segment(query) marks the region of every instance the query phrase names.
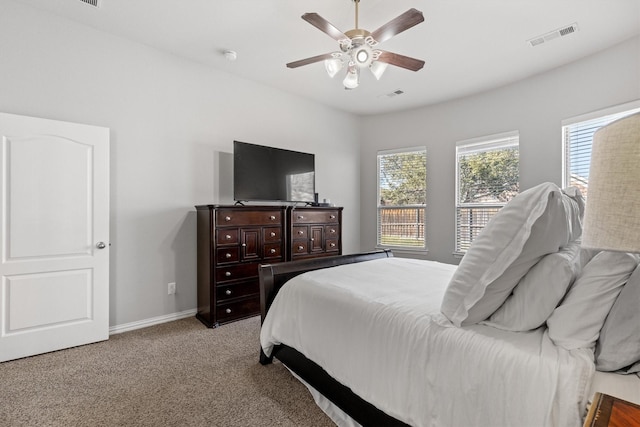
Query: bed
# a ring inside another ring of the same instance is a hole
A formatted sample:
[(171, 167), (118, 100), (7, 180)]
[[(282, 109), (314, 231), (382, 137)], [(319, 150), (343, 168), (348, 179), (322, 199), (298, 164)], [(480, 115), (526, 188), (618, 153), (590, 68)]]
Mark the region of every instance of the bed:
[[(458, 266), (429, 261), (398, 258), (388, 251), (384, 251), (260, 266), (260, 277), (262, 318), (260, 363), (266, 364), (277, 358), (308, 387), (317, 403), (339, 425), (490, 426), (580, 426), (585, 415), (588, 401), (595, 390), (640, 402), (640, 364), (632, 353), (619, 360), (615, 347), (633, 335), (639, 320), (613, 314), (620, 301), (633, 301), (640, 286), (638, 258), (633, 255), (588, 251), (579, 246), (581, 207), (578, 195), (547, 183), (529, 191), (488, 226), (485, 239), (479, 239)], [(623, 317), (622, 323), (607, 327), (604, 323)], [(609, 366), (606, 373), (597, 371), (601, 361)], [(628, 288), (631, 294), (618, 298)]]

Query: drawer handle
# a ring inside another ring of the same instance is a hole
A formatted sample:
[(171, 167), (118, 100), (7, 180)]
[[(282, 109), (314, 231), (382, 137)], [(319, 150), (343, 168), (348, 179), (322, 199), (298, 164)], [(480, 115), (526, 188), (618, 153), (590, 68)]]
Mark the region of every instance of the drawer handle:
[(298, 219), (304, 219), (304, 216), (300, 215), (299, 214)]
[(227, 234), (225, 237), (227, 240), (231, 240), (232, 236)]
[(271, 220), (275, 220), (277, 218), (275, 216), (271, 215), (270, 218)]
[(335, 219), (335, 215), (330, 215), (329, 219), (330, 218), (331, 219)]
[(276, 249), (270, 249), (270, 253), (273, 254), (277, 253), (276, 252)]
[(331, 229), (330, 232), (331, 233), (336, 233), (336, 230), (335, 229)]
[(231, 219), (231, 217), (230, 216), (226, 216), (225, 219), (225, 221), (230, 221)]
[(232, 257), (233, 256), (229, 253), (226, 253), (225, 256), (227, 259)]
[(225, 274), (226, 277), (231, 277), (232, 273), (228, 271), (226, 271)]
[(229, 308), (228, 308), (225, 310), (226, 314), (229, 314), (233, 311)]
[(276, 233), (275, 232), (271, 232), (270, 235), (271, 237), (275, 237), (276, 235)]
[(244, 243), (240, 246), (245, 247), (248, 245), (245, 243)]
[(304, 233), (304, 231), (300, 231), (302, 230), (298, 231), (299, 236), (300, 235), (303, 235)]
[(314, 239), (315, 238), (310, 238), (310, 242), (311, 240), (313, 243)]
[(298, 246), (298, 250), (300, 250), (300, 251), (304, 249), (304, 246), (300, 246), (302, 245)]
[(330, 243), (330, 247), (334, 247), (337, 245), (334, 243)]
[[(228, 288), (225, 292), (226, 295), (231, 295), (232, 293), (233, 292), (229, 289)], [(230, 312), (229, 310), (228, 312)]]

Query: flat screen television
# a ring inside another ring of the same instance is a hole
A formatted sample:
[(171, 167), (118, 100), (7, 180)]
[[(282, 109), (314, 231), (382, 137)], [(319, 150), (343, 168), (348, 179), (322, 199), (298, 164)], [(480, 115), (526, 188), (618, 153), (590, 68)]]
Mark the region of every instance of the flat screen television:
[(311, 203), (315, 201), (315, 156), (312, 154), (236, 141), (234, 141), (234, 200), (239, 202), (258, 201), (271, 201), (302, 202)]

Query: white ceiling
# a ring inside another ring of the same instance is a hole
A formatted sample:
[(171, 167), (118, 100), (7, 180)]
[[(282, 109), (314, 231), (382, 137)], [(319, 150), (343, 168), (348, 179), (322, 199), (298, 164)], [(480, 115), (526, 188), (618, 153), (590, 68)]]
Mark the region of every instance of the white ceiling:
[[(640, 33), (640, 0), (360, 0), (359, 27), (372, 31), (410, 8), (416, 8), (424, 13), (426, 21), (381, 44), (382, 49), (425, 60), (426, 66), (416, 73), (390, 65), (379, 82), (367, 73), (363, 73), (360, 87), (349, 92), (343, 89), (341, 73), (332, 80), (328, 77), (321, 62), (294, 69), (285, 68), (286, 63), (337, 50), (337, 42), (300, 18), (303, 13), (315, 11), (343, 32), (354, 28), (354, 0), (100, 0), (100, 9), (76, 0), (21, 0), (21, 2), (55, 13), (97, 29), (148, 45), (235, 75), (266, 84), (345, 111), (363, 115), (389, 112), (431, 104), (488, 90), (557, 67), (621, 42)], [(576, 22), (580, 31), (531, 48), (527, 40)], [(226, 49), (232, 49), (239, 55), (235, 62), (228, 62), (221, 53)], [(406, 93), (393, 97), (385, 96), (398, 89)]]

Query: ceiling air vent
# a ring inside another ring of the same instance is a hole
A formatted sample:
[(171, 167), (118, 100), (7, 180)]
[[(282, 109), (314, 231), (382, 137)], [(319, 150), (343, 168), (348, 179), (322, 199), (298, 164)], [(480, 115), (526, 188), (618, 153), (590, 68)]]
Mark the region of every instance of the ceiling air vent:
[(98, 8), (100, 7), (100, 1), (102, 0), (79, 0), (82, 2), (88, 5)]
[(534, 47), (557, 38), (569, 35), (579, 30), (576, 22), (572, 24), (555, 30), (528, 40), (527, 42), (533, 47)]
[(398, 89), (394, 91), (386, 94), (379, 95), (378, 97), (380, 98), (387, 97), (389, 98), (404, 94), (404, 91)]

